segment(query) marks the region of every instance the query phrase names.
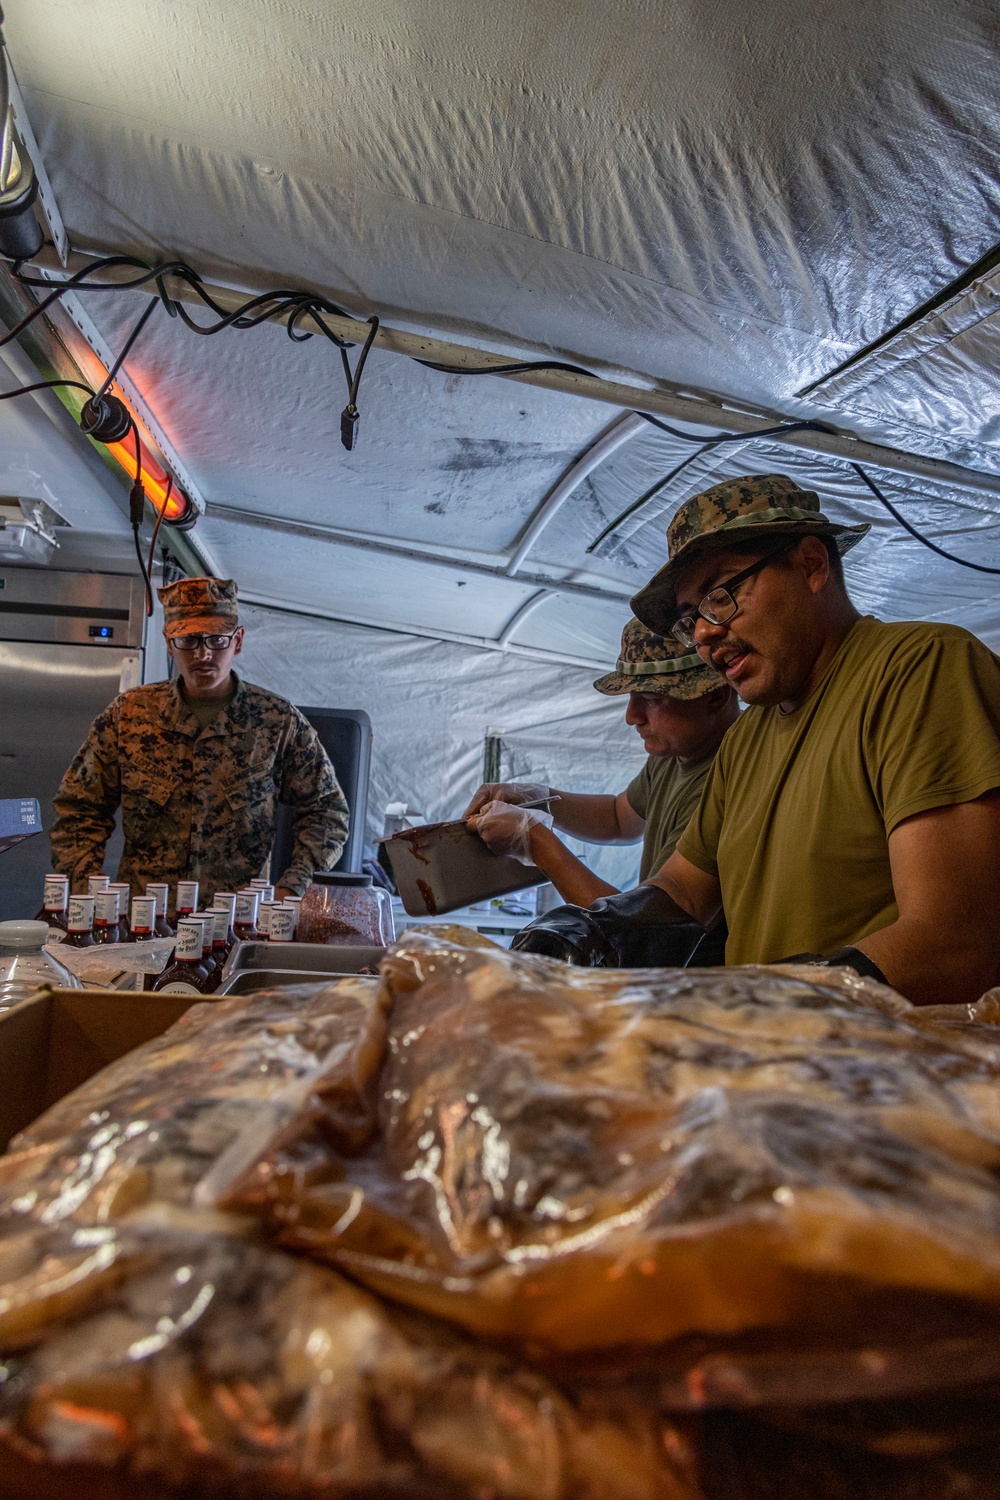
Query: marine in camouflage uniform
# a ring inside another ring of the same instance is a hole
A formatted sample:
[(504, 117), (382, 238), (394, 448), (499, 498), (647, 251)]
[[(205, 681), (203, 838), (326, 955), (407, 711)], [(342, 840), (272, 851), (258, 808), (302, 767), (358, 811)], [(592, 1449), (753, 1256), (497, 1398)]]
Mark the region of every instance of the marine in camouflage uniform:
[[(141, 894), (149, 880), (164, 880), (173, 888), (179, 879), (199, 879), (203, 904), (207, 905), (216, 889), (237, 889), (266, 870), (274, 835), (277, 803), (295, 808), (295, 840), (290, 864), (274, 883), (297, 894), (303, 892), (314, 870), (331, 868), (341, 852), (348, 832), (348, 807), (330, 761), (312, 726), (294, 706), (274, 693), (240, 680), (234, 673), (216, 716), (203, 726), (180, 679), (150, 684), (119, 695), (94, 721), (88, 737), (65, 774), (54, 801), (57, 816), (50, 836), (55, 869), (69, 876), (74, 890), (85, 889), (87, 876), (101, 872), (105, 847), (120, 805), (125, 846), (117, 877)], [(227, 580), (184, 579), (159, 591), (165, 610), (165, 634), (169, 641), (199, 632), (232, 633), (237, 627), (235, 583)]]

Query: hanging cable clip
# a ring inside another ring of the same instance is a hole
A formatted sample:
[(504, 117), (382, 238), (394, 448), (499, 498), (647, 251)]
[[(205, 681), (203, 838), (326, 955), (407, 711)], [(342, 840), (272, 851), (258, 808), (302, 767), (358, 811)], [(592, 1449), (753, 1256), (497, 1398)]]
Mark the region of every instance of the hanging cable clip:
[(352, 451), (356, 444), (359, 428), (360, 414), (356, 406), (348, 404), (341, 414), (340, 422), (341, 438), (342, 444), (347, 451)]

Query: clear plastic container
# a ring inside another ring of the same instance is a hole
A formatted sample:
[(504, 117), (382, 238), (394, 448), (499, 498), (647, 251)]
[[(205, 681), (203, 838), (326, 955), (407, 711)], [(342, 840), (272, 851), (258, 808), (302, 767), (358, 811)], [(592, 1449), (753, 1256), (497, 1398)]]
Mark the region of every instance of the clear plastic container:
[(371, 875), (366, 873), (316, 872), (301, 902), (296, 936), (297, 942), (387, 947), (395, 938), (390, 892), (373, 886)]
[(41, 984), (49, 984), (70, 988), (80, 988), (80, 982), (61, 964), (43, 949), (50, 929), (45, 922), (25, 920), (0, 921), (0, 1009), (6, 1009), (31, 995)]

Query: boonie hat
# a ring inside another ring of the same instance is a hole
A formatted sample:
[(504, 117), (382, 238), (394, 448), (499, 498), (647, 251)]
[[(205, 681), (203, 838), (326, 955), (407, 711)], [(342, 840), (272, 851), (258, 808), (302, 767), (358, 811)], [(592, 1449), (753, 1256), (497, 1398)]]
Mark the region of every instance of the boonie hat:
[(674, 699), (687, 700), (695, 699), (726, 685), (725, 679), (695, 653), (677, 655), (677, 644), (651, 631), (638, 620), (632, 618), (623, 631), (620, 656), (615, 670), (596, 680), (593, 686), (600, 692), (611, 695), (638, 692), (661, 694)]
[(207, 577), (181, 578), (157, 591), (164, 610), (164, 634), (169, 639), (188, 634), (230, 633), (238, 627), (237, 582)]
[(637, 617), (651, 629), (667, 634), (677, 617), (676, 576), (680, 566), (708, 549), (723, 549), (745, 539), (814, 535), (834, 538), (841, 554), (845, 553), (867, 534), (871, 525), (845, 526), (834, 524), (820, 510), (818, 495), (780, 474), (746, 476), (724, 481), (682, 503), (667, 528), (668, 561), (629, 602)]

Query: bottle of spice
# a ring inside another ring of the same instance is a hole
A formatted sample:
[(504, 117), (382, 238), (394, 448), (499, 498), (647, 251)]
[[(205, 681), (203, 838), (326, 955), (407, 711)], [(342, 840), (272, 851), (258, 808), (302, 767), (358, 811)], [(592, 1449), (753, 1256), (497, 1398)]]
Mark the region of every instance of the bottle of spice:
[(258, 891), (244, 889), (237, 893), (233, 926), (234, 934), (239, 941), (251, 941), (258, 940), (260, 936), (257, 926), (258, 900)]
[(154, 981), (151, 987), (153, 991), (196, 995), (210, 992), (211, 980), (201, 961), (203, 945), (203, 925), (201, 921), (190, 918), (182, 918), (178, 920), (174, 961)]
[(119, 942), (119, 891), (109, 889), (95, 896), (95, 915), (93, 935), (96, 944), (114, 944)]
[(68, 877), (53, 873), (44, 876), (43, 905), (35, 920), (46, 922), (51, 929), (56, 929), (50, 934), (49, 942), (62, 941), (61, 934), (65, 933), (68, 923), (69, 885)]
[(94, 923), (94, 896), (72, 896), (69, 901), (69, 912), (65, 944), (72, 947), (89, 947), (94, 945), (93, 927)]
[(174, 935), (174, 928), (168, 920), (167, 913), (169, 887), (166, 882), (151, 882), (146, 885), (145, 892), (148, 897), (152, 897), (157, 901), (155, 931), (157, 936), (170, 937)]

